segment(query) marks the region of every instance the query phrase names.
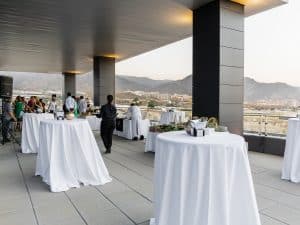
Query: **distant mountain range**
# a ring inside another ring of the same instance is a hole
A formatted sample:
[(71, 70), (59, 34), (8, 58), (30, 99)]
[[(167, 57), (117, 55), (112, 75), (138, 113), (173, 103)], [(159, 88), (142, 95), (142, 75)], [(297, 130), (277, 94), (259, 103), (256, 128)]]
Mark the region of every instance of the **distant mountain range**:
[(188, 76), (185, 78), (181, 80), (171, 81), (173, 80), (155, 80), (147, 78), (143, 78), (127, 76), (117, 76), (116, 79), (116, 90), (119, 91), (129, 91), (127, 90), (134, 91), (156, 92), (173, 94), (177, 93), (178, 94), (184, 94), (191, 95), (192, 93), (192, 76)]
[[(117, 92), (128, 91), (134, 91), (157, 92), (175, 94), (173, 93), (192, 95), (192, 76), (190, 75), (183, 79), (174, 81), (172, 80), (155, 80), (144, 77), (137, 77), (121, 75), (116, 75), (116, 88)], [(250, 102), (256, 102), (262, 100), (296, 100), (300, 101), (300, 87), (296, 87), (283, 83), (261, 83), (246, 77), (245, 80), (245, 101)], [(43, 91), (55, 90), (60, 91), (62, 87), (63, 78), (62, 75), (50, 75), (46, 76), (40, 75), (33, 75), (29, 74), (13, 74), (14, 80), (14, 89), (22, 90)], [(78, 91), (88, 93), (92, 93), (92, 77), (90, 73), (86, 75), (78, 75), (77, 79)]]
[[(116, 75), (116, 88), (117, 92), (126, 91), (136, 91), (155, 92), (168, 93), (173, 94), (175, 93), (180, 94), (192, 94), (192, 78), (193, 77), (189, 76), (181, 80), (171, 81), (173, 80), (156, 80), (144, 77), (137, 77), (121, 75)], [(62, 75), (47, 75), (49, 76), (28, 74), (13, 74), (14, 80), (14, 89), (23, 90), (46, 91), (51, 90), (55, 90), (59, 91), (62, 89), (63, 77)], [(92, 91), (93, 83), (93, 79), (90, 73), (86, 75), (77, 75), (77, 83), (78, 91), (87, 93)]]
[(288, 84), (279, 82), (275, 83), (262, 83), (258, 82), (253, 79), (249, 78), (245, 78), (245, 101), (250, 102), (256, 102), (262, 100), (295, 100), (300, 101), (300, 87), (296, 87), (289, 85)]

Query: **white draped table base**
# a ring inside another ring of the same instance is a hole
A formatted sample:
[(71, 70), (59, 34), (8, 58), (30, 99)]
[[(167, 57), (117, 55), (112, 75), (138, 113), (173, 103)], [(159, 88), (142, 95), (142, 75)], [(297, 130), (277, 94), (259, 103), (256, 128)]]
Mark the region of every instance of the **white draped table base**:
[[(114, 130), (114, 135), (125, 138), (131, 140), (134, 138), (134, 137), (132, 129), (132, 125), (131, 120), (125, 119), (123, 121), (123, 131)], [(87, 116), (86, 118), (88, 121), (90, 126), (93, 131), (100, 131), (101, 123), (102, 119), (95, 116)], [(147, 119), (143, 120), (141, 120), (140, 129), (141, 129), (140, 133), (146, 138), (147, 138), (150, 125), (150, 121)]]
[(37, 158), (36, 167), (36, 175), (40, 175), (43, 179), (43, 181), (49, 185), (52, 192), (59, 192), (67, 190), (74, 187), (78, 188), (81, 184), (86, 185), (102, 185), (111, 181), (110, 177), (101, 155), (95, 139), (87, 120), (81, 119), (76, 119), (72, 121), (55, 121), (42, 121), (40, 127), (40, 146)]
[(160, 123), (162, 125), (167, 125), (173, 123), (178, 124), (176, 123), (181, 123), (186, 122), (185, 113), (186, 112), (180, 111), (177, 111), (173, 112), (164, 112), (161, 114)]
[(23, 117), (22, 133), (22, 137), (21, 144), (22, 153), (37, 153), (39, 146), (39, 132), (40, 122), (43, 120), (52, 119), (53, 121), (55, 115), (46, 113), (44, 114), (29, 113), (25, 113)]
[(146, 140), (145, 147), (145, 152), (155, 152), (155, 148), (156, 140), (157, 137), (160, 133), (153, 132), (149, 132)]
[[(119, 131), (115, 130), (114, 133), (116, 135), (125, 138), (129, 140), (132, 140), (134, 138), (132, 129), (132, 125), (131, 120), (125, 119), (123, 121), (123, 131)], [(146, 139), (147, 137), (150, 125), (150, 121), (147, 119), (143, 120), (141, 120), (141, 127), (140, 125), (141, 131), (141, 135), (143, 135)]]
[(285, 149), (283, 165), (282, 170), (282, 179), (288, 180), (295, 183), (300, 183), (300, 120), (295, 118), (293, 119), (289, 119), (288, 124), (288, 132), (286, 140), (286, 145)]
[(96, 116), (87, 116), (86, 118), (88, 121), (90, 126), (93, 131), (100, 131), (101, 122), (101, 118), (97, 118)]
[(226, 133), (217, 133), (203, 137), (192, 137), (181, 131), (179, 132), (171, 132), (160, 134), (157, 138), (156, 144), (155, 165), (155, 221), (151, 220), (151, 225), (261, 225), (253, 184), (246, 148), (246, 144), (243, 138), (237, 135)]

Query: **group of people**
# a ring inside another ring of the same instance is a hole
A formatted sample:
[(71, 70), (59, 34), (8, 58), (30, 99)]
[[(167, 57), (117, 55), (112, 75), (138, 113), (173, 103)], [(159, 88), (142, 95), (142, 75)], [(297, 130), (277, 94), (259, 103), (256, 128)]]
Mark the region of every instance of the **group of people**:
[(15, 100), (12, 104), (12, 106), (14, 110), (15, 117), (16, 117), (18, 121), (21, 121), (24, 113), (31, 113), (36, 112), (45, 113), (46, 111), (46, 105), (42, 98), (38, 98), (37, 96), (31, 96), (29, 100), (27, 102), (25, 98), (26, 97), (17, 96)]
[(2, 142), (4, 143), (10, 141), (9, 136), (9, 132), (12, 128), (12, 122), (18, 122), (16, 126), (16, 128), (17, 128), (21, 129), (22, 123), (21, 123), (24, 113), (30, 113), (37, 112), (42, 113), (46, 111), (46, 105), (42, 99), (32, 95), (28, 101), (26, 101), (25, 97), (19, 96), (17, 96), (15, 100), (12, 103), (12, 98), (4, 98), (2, 104), (3, 104), (2, 119), (1, 117), (2, 127), (2, 134), (3, 138)]
[[(31, 96), (27, 101), (25, 97), (17, 96), (13, 102), (11, 98), (7, 98), (3, 100), (2, 125), (2, 130), (3, 142), (9, 142), (9, 130), (12, 129), (12, 122), (18, 122), (17, 127), (21, 128), (22, 121), (24, 113), (54, 113), (62, 109), (58, 106), (56, 94), (53, 94), (50, 101), (47, 103), (41, 98), (36, 97), (38, 96)], [(73, 111), (76, 116), (78, 116), (86, 113), (89, 107), (88, 99), (85, 99), (82, 95), (80, 98), (72, 97), (70, 92), (68, 95), (64, 104), (65, 108), (65, 112)]]
[(74, 113), (75, 117), (77, 117), (81, 115), (85, 115), (86, 114), (89, 107), (89, 105), (87, 99), (84, 98), (84, 96), (79, 96), (81, 97), (77, 98), (74, 96), (69, 92), (68, 94), (67, 92), (67, 97), (64, 104), (63, 108), (65, 113), (72, 112)]
[[(2, 115), (3, 127), (2, 131), (3, 141), (6, 142), (10, 141), (8, 137), (9, 128), (12, 121), (22, 121), (22, 117), (24, 113), (43, 113), (47, 112), (50, 113), (54, 113), (58, 110), (58, 106), (55, 93), (53, 94), (50, 101), (47, 105), (43, 100), (38, 98), (35, 96), (30, 97), (29, 101), (27, 102), (24, 97), (18, 96), (12, 104), (11, 99), (7, 99), (4, 103), (4, 110)], [(105, 153), (111, 153), (112, 139), (113, 132), (116, 126), (117, 109), (113, 103), (113, 99), (114, 99), (112, 95), (107, 95), (107, 103), (101, 107), (100, 113), (98, 117), (102, 118), (101, 127), (101, 135), (106, 151)], [(75, 114), (75, 116), (83, 115), (87, 113), (89, 106), (87, 99), (85, 99), (83, 95), (77, 98), (70, 93), (68, 93), (63, 106), (63, 110), (67, 113), (71, 112)], [(141, 111), (138, 106), (133, 103), (128, 109), (127, 118), (131, 120), (132, 129), (134, 140), (145, 139), (141, 133), (141, 124), (142, 116)]]
[(23, 97), (21, 96), (17, 96), (13, 102), (11, 98), (5, 98), (2, 103), (3, 105), (2, 118), (2, 134), (3, 138), (2, 142), (4, 143), (10, 141), (9, 136), (9, 132), (12, 128), (12, 122), (18, 122), (16, 128), (22, 129), (21, 128), (21, 122), (23, 118), (24, 113), (45, 113), (46, 111), (46, 104), (43, 100), (42, 98), (38, 98), (37, 96), (31, 96), (28, 101)]
[[(13, 105), (17, 119), (21, 119), (22, 115), (26, 112), (27, 113), (54, 113), (60, 110), (61, 110), (57, 102), (57, 98), (56, 94), (53, 94), (50, 101), (46, 104), (42, 99), (35, 96), (31, 96), (28, 102), (26, 102), (25, 98), (20, 96), (17, 96), (15, 101)], [(69, 112), (73, 111), (76, 116), (83, 114), (87, 112), (89, 106), (88, 101), (88, 99), (85, 99), (83, 95), (78, 98), (76, 97), (71, 95), (71, 93), (68, 93), (63, 108), (65, 112)]]

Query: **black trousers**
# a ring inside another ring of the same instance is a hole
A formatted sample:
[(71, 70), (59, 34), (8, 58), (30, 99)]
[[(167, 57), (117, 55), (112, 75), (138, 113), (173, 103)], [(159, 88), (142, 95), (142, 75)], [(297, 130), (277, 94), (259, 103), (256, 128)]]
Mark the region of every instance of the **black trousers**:
[(109, 151), (111, 150), (112, 142), (112, 138), (113, 132), (115, 128), (115, 122), (113, 121), (102, 121), (101, 124), (101, 136), (105, 147), (107, 151)]
[(5, 142), (8, 138), (9, 131), (11, 124), (11, 120), (9, 120), (3, 119), (2, 122), (3, 122), (2, 127), (2, 132), (3, 140), (5, 140)]

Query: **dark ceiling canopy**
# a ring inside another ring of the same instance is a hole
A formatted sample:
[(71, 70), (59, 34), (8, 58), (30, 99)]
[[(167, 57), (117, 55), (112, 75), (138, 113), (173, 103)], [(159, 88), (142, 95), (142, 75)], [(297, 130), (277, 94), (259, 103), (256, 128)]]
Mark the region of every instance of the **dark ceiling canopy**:
[[(9, 0), (0, 2), (0, 70), (7, 71), (53, 73), (69, 71), (78, 71), (82, 73), (92, 70), (92, 56), (101, 56), (116, 57), (119, 61), (157, 48), (162, 46), (192, 36), (192, 9), (212, 0)], [(282, 0), (267, 0), (277, 2)]]

